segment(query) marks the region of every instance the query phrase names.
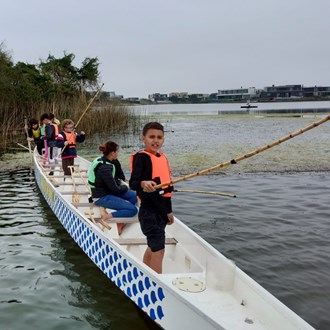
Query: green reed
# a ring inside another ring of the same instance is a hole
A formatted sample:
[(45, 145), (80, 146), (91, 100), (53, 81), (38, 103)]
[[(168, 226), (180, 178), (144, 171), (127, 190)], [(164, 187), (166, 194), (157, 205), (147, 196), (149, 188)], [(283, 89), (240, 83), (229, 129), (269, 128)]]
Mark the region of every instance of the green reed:
[[(26, 138), (24, 124), (25, 117), (28, 121), (32, 118), (39, 119), (42, 114), (52, 112), (60, 121), (69, 118), (76, 122), (78, 121), (87, 107), (88, 101), (85, 97), (80, 97), (75, 99), (62, 97), (55, 102), (48, 102), (42, 101), (18, 106), (16, 105), (0, 104), (0, 132), (1, 136), (0, 151), (0, 155), (15, 149), (17, 142), (26, 145)], [(138, 115), (134, 114), (133, 110), (124, 104), (118, 101), (95, 101), (82, 118), (77, 131), (84, 131), (88, 137), (96, 133), (117, 134), (124, 134), (122, 135), (134, 134), (141, 131), (142, 123), (143, 119)], [(59, 130), (62, 130), (60, 125)]]

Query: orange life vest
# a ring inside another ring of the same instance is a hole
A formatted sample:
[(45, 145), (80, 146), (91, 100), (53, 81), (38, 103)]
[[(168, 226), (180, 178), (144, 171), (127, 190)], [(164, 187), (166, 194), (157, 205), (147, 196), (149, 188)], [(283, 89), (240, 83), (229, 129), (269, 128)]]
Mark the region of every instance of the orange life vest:
[(54, 126), (55, 138), (58, 136), (59, 132), (58, 125), (53, 123), (49, 123)]
[(61, 132), (65, 134), (64, 138), (66, 139), (64, 140), (69, 142), (68, 147), (71, 148), (75, 148), (76, 146), (76, 135), (73, 131), (73, 133), (63, 132), (65, 131)]
[[(152, 166), (152, 180), (159, 184), (172, 181), (171, 180), (171, 172), (170, 168), (169, 163), (166, 157), (163, 153), (159, 152), (157, 153), (161, 156), (157, 156), (144, 150), (142, 150), (138, 152), (147, 154), (150, 158)], [(164, 197), (171, 197), (173, 193), (173, 185), (169, 185), (167, 186), (163, 186), (160, 191), (160, 194)], [(133, 168), (133, 163), (134, 155), (131, 155), (131, 160), (130, 158), (131, 166), (131, 172)]]

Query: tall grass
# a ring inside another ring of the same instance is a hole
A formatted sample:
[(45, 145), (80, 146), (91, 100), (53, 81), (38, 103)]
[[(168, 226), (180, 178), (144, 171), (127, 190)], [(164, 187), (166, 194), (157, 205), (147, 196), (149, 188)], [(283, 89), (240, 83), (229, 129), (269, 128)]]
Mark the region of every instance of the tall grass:
[[(26, 144), (26, 139), (24, 125), (24, 118), (28, 121), (32, 118), (39, 119), (42, 114), (52, 112), (60, 121), (69, 118), (76, 122), (79, 120), (86, 109), (88, 100), (82, 98), (78, 98), (74, 100), (64, 98), (55, 102), (41, 102), (23, 106), (11, 105), (0, 105), (0, 132), (1, 138), (0, 151), (0, 155), (13, 150), (17, 143)], [(91, 107), (82, 118), (77, 129), (78, 132), (84, 130), (87, 136), (92, 136), (96, 133), (119, 134), (134, 134), (139, 131), (141, 131), (142, 119), (139, 115), (135, 115), (132, 109), (117, 101), (112, 102), (106, 101), (99, 101), (93, 103)]]

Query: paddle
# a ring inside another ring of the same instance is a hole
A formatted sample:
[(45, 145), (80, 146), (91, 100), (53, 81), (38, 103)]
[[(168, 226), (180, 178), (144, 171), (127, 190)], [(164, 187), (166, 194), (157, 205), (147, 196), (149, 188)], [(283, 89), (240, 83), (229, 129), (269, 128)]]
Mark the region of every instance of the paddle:
[(251, 157), (255, 155), (271, 148), (293, 138), (306, 132), (330, 120), (330, 114), (324, 118), (307, 126), (304, 128), (290, 134), (280, 139), (247, 153), (243, 155), (228, 161), (226, 161), (212, 167), (202, 170), (201, 171), (184, 176), (177, 179), (154, 186), (155, 189), (158, 189), (164, 186), (172, 185), (179, 182), (190, 179), (197, 176), (205, 174), (224, 167), (236, 164), (240, 161)]
[[(100, 92), (104, 84), (102, 84), (97, 90), (95, 94), (91, 100), (89, 102), (86, 108), (83, 112), (79, 119), (78, 120), (75, 125), (75, 129), (73, 130), (72, 131), (70, 137), (68, 139), (69, 141), (71, 137), (73, 133), (74, 135), (75, 130), (78, 126), (82, 119), (89, 109), (91, 105), (94, 101)], [(58, 156), (59, 158), (63, 152), (67, 146), (68, 145), (64, 145), (64, 146)]]
[(201, 190), (191, 190), (179, 189), (175, 189), (174, 192), (179, 192), (194, 193), (207, 194), (214, 195), (218, 195), (223, 196), (236, 198), (236, 195), (234, 194), (222, 192), (207, 191)]
[(75, 125), (75, 127), (77, 127), (86, 113), (89, 109), (91, 105), (94, 101), (100, 92), (103, 86), (104, 86), (104, 82), (97, 90), (94, 96), (93, 97), (89, 102), (86, 108), (78, 120)]
[(74, 176), (73, 173), (74, 175), (74, 166), (68, 166), (68, 167), (70, 170), (72, 182), (74, 190), (74, 194), (72, 196), (72, 202), (75, 203), (79, 203), (80, 201), (80, 196), (77, 192)]
[(101, 217), (100, 221), (103, 225), (105, 227), (109, 230), (111, 229), (111, 226), (104, 220), (102, 218), (103, 214), (104, 215), (109, 213), (107, 212), (105, 207), (99, 207), (100, 211), (100, 215)]
[(16, 144), (20, 146), (22, 148), (29, 151), (29, 148), (17, 142)]

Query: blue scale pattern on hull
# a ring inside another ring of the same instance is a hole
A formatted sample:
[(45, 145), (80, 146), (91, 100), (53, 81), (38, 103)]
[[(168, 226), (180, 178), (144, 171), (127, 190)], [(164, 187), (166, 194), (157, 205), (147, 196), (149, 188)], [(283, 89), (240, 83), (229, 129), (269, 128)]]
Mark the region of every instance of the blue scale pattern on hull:
[(47, 184), (47, 183), (36, 169), (35, 174), (38, 185), (45, 199), (59, 220), (74, 240), (89, 257), (102, 271), (114, 283), (131, 299), (155, 321), (160, 320), (164, 317), (162, 302), (165, 298), (164, 291), (157, 283), (153, 281), (135, 266), (118, 251), (115, 250), (115, 246), (110, 246), (100, 237), (85, 223), (79, 217), (79, 216), (68, 207), (63, 200), (56, 195)]

